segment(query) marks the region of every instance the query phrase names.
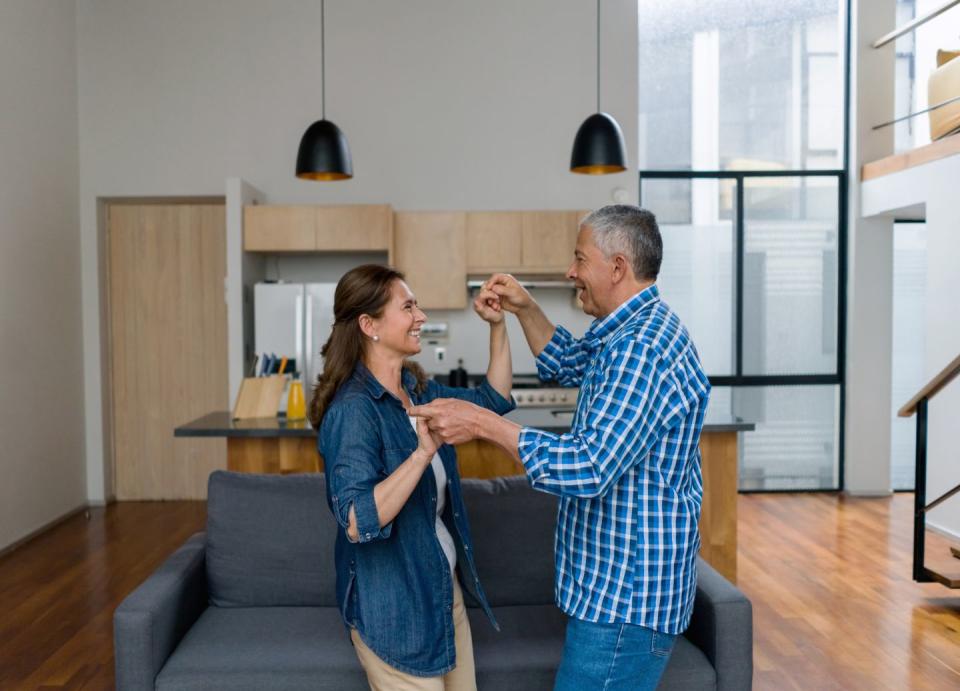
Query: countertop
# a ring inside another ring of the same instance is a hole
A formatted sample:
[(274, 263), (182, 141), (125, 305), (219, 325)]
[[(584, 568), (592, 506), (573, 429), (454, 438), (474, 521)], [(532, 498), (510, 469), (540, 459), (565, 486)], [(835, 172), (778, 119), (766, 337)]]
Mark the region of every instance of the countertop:
[[(174, 431), (174, 437), (211, 437), (250, 438), (315, 437), (315, 432), (308, 421), (304, 420), (287, 422), (284, 418), (261, 418), (232, 420), (230, 411), (215, 411), (178, 427)], [(531, 408), (521, 408), (511, 412), (506, 417), (520, 425), (535, 427), (549, 432), (562, 433), (569, 431), (572, 411), (552, 415), (550, 410)], [(708, 415), (703, 427), (703, 433), (753, 431), (756, 424), (729, 417), (712, 416)]]

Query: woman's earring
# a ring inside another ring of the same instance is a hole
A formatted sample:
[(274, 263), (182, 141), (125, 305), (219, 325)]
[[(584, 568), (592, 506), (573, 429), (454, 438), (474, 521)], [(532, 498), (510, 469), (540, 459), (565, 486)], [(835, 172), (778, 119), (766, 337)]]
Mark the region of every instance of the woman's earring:
[(372, 338), (372, 339), (374, 342), (378, 342), (380, 340), (378, 335), (374, 335)]

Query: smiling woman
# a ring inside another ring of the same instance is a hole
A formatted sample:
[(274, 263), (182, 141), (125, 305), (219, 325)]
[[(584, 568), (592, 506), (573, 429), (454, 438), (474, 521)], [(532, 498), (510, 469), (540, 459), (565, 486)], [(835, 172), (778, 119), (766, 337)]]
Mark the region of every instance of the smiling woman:
[[(406, 359), (421, 352), (420, 331), (427, 318), (400, 272), (388, 267), (367, 264), (347, 272), (338, 283), (334, 298), (334, 326), (322, 351), (325, 361), (311, 404), (311, 421), (319, 431), (318, 448), (324, 459), (328, 504), (338, 524), (335, 552), (338, 606), (372, 688), (434, 688), (439, 679), (449, 688), (476, 689), (472, 641), (462, 593), (467, 591), (496, 625), (477, 576), (455, 451), (429, 430), (425, 420), (409, 417), (406, 411), (439, 398), (461, 398), (502, 415), (511, 409), (512, 367), (504, 317), (497, 296), (484, 286), (474, 301), (475, 312), (490, 325), (490, 362), (486, 380), (474, 389), (449, 389), (427, 379), (420, 367)], [(402, 631), (394, 622), (406, 622)]]

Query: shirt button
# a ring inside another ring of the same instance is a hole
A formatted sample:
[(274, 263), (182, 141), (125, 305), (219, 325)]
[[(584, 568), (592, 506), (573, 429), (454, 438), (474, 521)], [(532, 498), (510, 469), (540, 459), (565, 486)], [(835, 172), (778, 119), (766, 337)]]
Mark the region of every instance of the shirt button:
[(453, 514), (455, 518), (458, 518), (459, 517), (459, 513), (458, 512), (454, 512), (454, 514)]
[(371, 538), (371, 534), (370, 533), (366, 533), (364, 538), (369, 540)]

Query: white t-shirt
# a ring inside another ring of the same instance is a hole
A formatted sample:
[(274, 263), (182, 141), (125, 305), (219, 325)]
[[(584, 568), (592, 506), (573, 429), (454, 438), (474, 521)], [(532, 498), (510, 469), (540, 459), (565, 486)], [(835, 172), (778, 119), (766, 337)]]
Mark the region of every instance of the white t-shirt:
[[(435, 478), (437, 489), (437, 495), (435, 525), (438, 540), (450, 566), (451, 572), (456, 568), (456, 550), (454, 540), (441, 518), (446, 502), (446, 493), (447, 477), (439, 453), (435, 453), (431, 461), (431, 467)], [(417, 418), (408, 416), (415, 432), (417, 424)]]

